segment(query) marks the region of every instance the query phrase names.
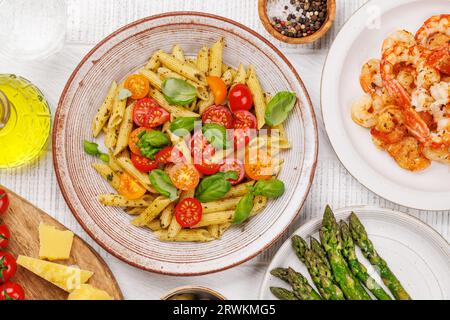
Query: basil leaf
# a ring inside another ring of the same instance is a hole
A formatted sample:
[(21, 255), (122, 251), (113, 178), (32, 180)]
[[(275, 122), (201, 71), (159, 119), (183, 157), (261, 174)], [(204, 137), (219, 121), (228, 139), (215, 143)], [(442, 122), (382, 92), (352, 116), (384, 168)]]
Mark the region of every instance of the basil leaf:
[(140, 144), (145, 145), (150, 145), (154, 147), (162, 147), (166, 146), (170, 144), (170, 141), (166, 134), (156, 130), (151, 130), (153, 131), (146, 131), (142, 133), (138, 136), (139, 138), (138, 147), (140, 147)]
[(90, 155), (97, 157), (98, 157), (103, 161), (107, 163), (108, 161), (109, 163), (109, 155), (104, 153), (101, 153), (98, 149), (98, 144), (93, 142), (90, 142), (86, 140), (84, 140), (83, 143), (83, 147), (85, 152)]
[(84, 140), (83, 143), (84, 151), (88, 154), (94, 156), (96, 156), (100, 154), (100, 152), (98, 149), (98, 144), (93, 142), (90, 142), (86, 140)]
[(231, 183), (226, 179), (237, 179), (237, 173), (234, 171), (230, 171), (226, 173), (220, 172), (215, 174), (207, 177), (202, 180), (196, 190), (195, 197), (201, 202), (208, 202), (220, 199), (224, 196), (230, 191), (231, 187)]
[(106, 163), (109, 163), (109, 155), (104, 153), (101, 153), (99, 156), (100, 160), (101, 160)]
[(217, 149), (225, 149), (227, 145), (227, 140), (226, 129), (224, 126), (212, 123), (208, 123), (203, 125), (202, 130), (204, 136), (209, 143)]
[(171, 78), (167, 78), (169, 79), (164, 80), (161, 87), (163, 93), (165, 98), (169, 104), (174, 105), (182, 105), (180, 106), (186, 105), (192, 103), (195, 99), (197, 95), (197, 89), (186, 81), (181, 79)]
[(254, 205), (254, 195), (252, 191), (249, 191), (248, 193), (241, 198), (237, 205), (234, 215), (234, 223), (239, 224), (247, 220), (250, 215)]
[(168, 137), (160, 131), (153, 130), (151, 131), (145, 131), (138, 135), (139, 140), (137, 145), (140, 150), (142, 155), (154, 161), (156, 153), (164, 147), (169, 145), (170, 141)]
[(279, 92), (271, 99), (266, 108), (265, 117), (265, 122), (271, 127), (281, 124), (287, 117), (289, 113), (293, 108), (296, 102), (297, 97), (294, 93), (285, 91), (281, 91), (283, 92)]
[(254, 187), (254, 191), (255, 195), (259, 195), (264, 196), (268, 198), (275, 198), (279, 197), (283, 194), (285, 190), (285, 186), (283, 182), (281, 180), (275, 179), (271, 179), (269, 180), (260, 180), (256, 183)]
[(170, 129), (173, 134), (180, 136), (184, 136), (193, 131), (195, 126), (195, 121), (198, 119), (194, 117), (181, 117), (176, 119), (170, 123)]
[(127, 99), (127, 98), (132, 96), (132, 92), (130, 90), (123, 88), (121, 90), (120, 88), (119, 95), (119, 100), (122, 100), (120, 101)]
[(173, 185), (169, 177), (163, 170), (159, 169), (154, 169), (156, 170), (152, 170), (149, 174), (149, 178), (152, 185), (158, 193), (167, 197), (171, 200), (175, 200), (178, 196), (178, 192), (177, 188)]

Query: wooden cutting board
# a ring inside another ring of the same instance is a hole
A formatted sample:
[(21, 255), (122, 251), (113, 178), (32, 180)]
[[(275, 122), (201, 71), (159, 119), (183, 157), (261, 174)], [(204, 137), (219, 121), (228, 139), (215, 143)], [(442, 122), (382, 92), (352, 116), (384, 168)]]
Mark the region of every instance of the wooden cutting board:
[[(61, 230), (66, 230), (65, 227), (53, 218), (24, 199), (0, 185), (8, 194), (10, 202), (8, 212), (1, 217), (11, 231), (11, 239), (7, 251), (11, 252), (14, 256), (23, 255), (38, 258), (39, 250), (39, 238), (38, 227), (41, 222), (54, 226)], [(88, 282), (90, 284), (109, 293), (115, 299), (122, 300), (123, 296), (115, 278), (111, 271), (103, 259), (83, 240), (75, 235), (71, 252), (71, 259), (63, 261), (53, 261), (66, 265), (77, 265), (82, 269), (94, 272), (94, 274)], [(68, 296), (66, 292), (18, 265), (17, 273), (11, 281), (18, 283), (24, 288), (27, 300), (66, 300)]]

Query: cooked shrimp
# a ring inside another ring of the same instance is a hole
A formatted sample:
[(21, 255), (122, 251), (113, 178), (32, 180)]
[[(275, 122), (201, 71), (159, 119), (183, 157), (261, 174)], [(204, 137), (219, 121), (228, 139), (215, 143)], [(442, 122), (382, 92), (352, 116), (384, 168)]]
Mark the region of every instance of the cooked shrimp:
[(373, 101), (370, 95), (365, 95), (353, 103), (351, 111), (352, 118), (354, 122), (355, 122), (361, 126), (366, 128), (370, 128), (376, 125), (377, 121), (376, 112), (373, 106)]
[(413, 34), (408, 31), (404, 30), (399, 30), (392, 33), (383, 41), (382, 48), (382, 53), (383, 53), (400, 44), (406, 45), (408, 47), (415, 46), (416, 44), (416, 40)]
[(428, 89), (434, 84), (440, 82), (441, 78), (441, 74), (437, 67), (434, 66), (429, 63), (428, 64), (426, 60), (421, 60), (421, 61), (417, 63), (417, 77), (415, 83), (417, 87)]
[(423, 152), (424, 156), (430, 160), (435, 161), (436, 161), (450, 165), (450, 150), (449, 146), (443, 146), (432, 148), (434, 147), (428, 146), (423, 148)]
[(363, 65), (361, 72), (360, 79), (360, 83), (363, 91), (369, 94), (375, 94), (377, 90), (382, 87), (382, 82), (380, 70), (380, 60), (376, 59), (371, 59)]
[(440, 15), (436, 15), (429, 18), (416, 33), (415, 38), (418, 44), (430, 49), (433, 49), (437, 47), (450, 40), (450, 14), (442, 14)]
[(388, 145), (386, 148), (387, 152), (392, 156), (399, 166), (403, 168), (414, 172), (423, 170), (427, 168), (431, 163), (429, 159), (424, 156), (421, 149), (422, 149), (418, 141), (412, 137), (408, 137), (395, 144)]
[(414, 67), (410, 66), (405, 66), (407, 67), (400, 67), (398, 72), (396, 76), (396, 79), (408, 92), (410, 94), (412, 93), (416, 86), (415, 81), (416, 71)]
[(399, 107), (392, 105), (386, 107), (382, 110), (379, 113), (376, 126), (371, 129), (371, 135), (378, 140), (385, 144), (391, 144), (396, 143), (402, 140), (407, 135), (407, 131), (406, 127), (404, 123), (403, 111)]
[(426, 65), (434, 68), (438, 70), (442, 73), (446, 75), (450, 75), (450, 43), (445, 45), (444, 45), (432, 51), (428, 56)]

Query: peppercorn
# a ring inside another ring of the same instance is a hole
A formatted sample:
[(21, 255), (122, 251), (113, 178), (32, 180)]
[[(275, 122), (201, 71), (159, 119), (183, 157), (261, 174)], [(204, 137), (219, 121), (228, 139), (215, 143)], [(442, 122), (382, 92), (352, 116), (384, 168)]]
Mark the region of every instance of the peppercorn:
[(273, 17), (271, 23), (275, 29), (282, 34), (291, 37), (306, 37), (318, 31), (322, 26), (326, 19), (327, 13), (327, 0), (290, 0), (289, 3), (292, 6), (286, 5), (284, 7), (285, 11), (285, 17)]

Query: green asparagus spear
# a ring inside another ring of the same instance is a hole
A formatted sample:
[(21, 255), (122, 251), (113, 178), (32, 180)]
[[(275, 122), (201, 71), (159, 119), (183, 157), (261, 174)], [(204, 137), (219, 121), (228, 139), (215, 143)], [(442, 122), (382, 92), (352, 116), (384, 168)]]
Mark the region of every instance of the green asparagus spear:
[(270, 287), (272, 294), (280, 300), (298, 300), (294, 293), (286, 289), (277, 287)]
[(411, 300), (411, 298), (399, 281), (389, 268), (384, 260), (377, 253), (370, 239), (369, 239), (366, 231), (356, 214), (352, 213), (350, 216), (350, 230), (353, 239), (361, 249), (363, 254), (369, 261), (372, 265), (376, 266), (385, 285), (386, 285), (397, 300)]
[(331, 267), (328, 260), (327, 255), (325, 251), (319, 241), (313, 237), (310, 237), (310, 244), (312, 251), (316, 253), (319, 258), (320, 256), (321, 261), (331, 270)]
[(353, 277), (341, 253), (342, 248), (341, 243), (339, 228), (331, 208), (327, 205), (324, 215), (320, 232), (321, 241), (328, 256), (336, 282), (338, 283), (346, 298), (350, 300), (371, 300), (370, 296), (367, 293), (358, 280)]
[(291, 268), (288, 268), (288, 280), (292, 287), (295, 295), (301, 300), (321, 300), (321, 296), (310, 286), (306, 278), (301, 274), (297, 272)]
[(367, 270), (364, 265), (360, 263), (356, 255), (355, 246), (348, 225), (344, 221), (340, 221), (340, 227), (342, 242), (342, 253), (346, 260), (353, 275), (365, 285), (367, 289), (371, 291), (376, 298), (380, 300), (392, 300), (391, 298), (379, 284), (368, 274)]
[(295, 296), (300, 300), (321, 300), (320, 296), (309, 284), (306, 278), (301, 274), (297, 272), (290, 268), (288, 269), (280, 268), (276, 268), (271, 271), (272, 275), (290, 284), (294, 291)]
[(321, 258), (313, 250), (309, 249), (306, 240), (296, 235), (292, 237), (292, 244), (297, 256), (306, 266), (313, 281), (323, 298), (327, 300), (346, 300), (340, 288), (334, 281), (332, 272), (330, 268), (322, 262)]

